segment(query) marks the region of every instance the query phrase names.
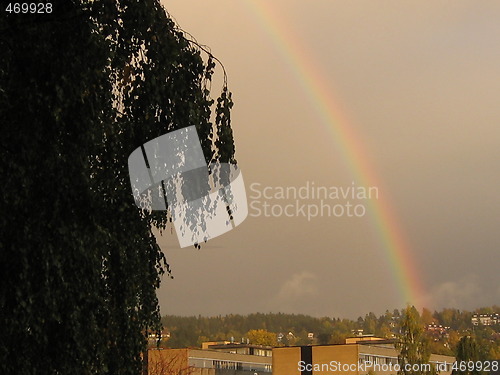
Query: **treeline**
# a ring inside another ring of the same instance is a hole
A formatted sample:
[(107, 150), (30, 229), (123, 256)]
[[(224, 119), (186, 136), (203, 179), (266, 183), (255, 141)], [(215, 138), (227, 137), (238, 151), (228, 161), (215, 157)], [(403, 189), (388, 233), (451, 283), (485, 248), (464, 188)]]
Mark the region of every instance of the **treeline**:
[[(221, 341), (248, 342), (252, 337), (251, 343), (258, 344), (258, 337), (266, 337), (266, 342), (269, 342), (269, 332), (274, 338), (273, 345), (341, 344), (348, 337), (361, 334), (387, 338), (396, 338), (400, 331), (399, 322), (403, 311), (396, 309), (378, 316), (371, 312), (355, 320), (326, 317), (318, 318), (301, 314), (269, 313), (257, 313), (246, 315), (233, 314), (222, 316), (207, 317), (199, 316), (181, 316), (167, 315), (162, 318), (163, 327), (169, 338), (161, 344), (170, 348), (199, 347), (203, 341)], [(434, 353), (453, 355), (460, 338), (466, 335), (474, 335), (486, 356), (500, 356), (500, 325), (482, 326), (473, 326), (471, 319), (474, 313), (485, 314), (500, 313), (500, 306), (494, 306), (477, 309), (473, 312), (448, 308), (438, 311), (423, 310), (420, 315), (421, 324), (425, 327), (430, 345)]]

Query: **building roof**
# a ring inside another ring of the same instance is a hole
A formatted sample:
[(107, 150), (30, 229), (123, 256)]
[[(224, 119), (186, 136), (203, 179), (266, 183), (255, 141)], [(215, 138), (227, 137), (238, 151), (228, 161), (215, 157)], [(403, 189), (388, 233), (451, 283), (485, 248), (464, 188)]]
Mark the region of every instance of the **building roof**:
[(267, 346), (250, 344), (242, 343), (231, 343), (229, 344), (222, 344), (208, 345), (209, 350), (210, 349), (228, 349), (249, 348), (254, 348), (268, 350), (272, 350), (273, 346)]

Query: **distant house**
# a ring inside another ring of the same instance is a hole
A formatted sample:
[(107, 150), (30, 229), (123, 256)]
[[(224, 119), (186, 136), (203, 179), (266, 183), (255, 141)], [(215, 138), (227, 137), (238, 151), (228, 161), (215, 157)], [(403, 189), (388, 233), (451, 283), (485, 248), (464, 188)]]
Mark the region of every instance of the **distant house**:
[(425, 327), (428, 334), (432, 337), (434, 341), (438, 341), (442, 338), (444, 337), (448, 337), (449, 333), (450, 327), (439, 325), (434, 322)]
[(492, 314), (473, 314), (471, 320), (471, 321), (474, 326), (483, 325), (488, 326), (498, 324), (500, 324), (500, 314), (496, 313)]
[(164, 330), (159, 333), (154, 333), (152, 332), (148, 334), (148, 345), (151, 346), (157, 346), (158, 343), (165, 343), (171, 336), (170, 332), (165, 330)]

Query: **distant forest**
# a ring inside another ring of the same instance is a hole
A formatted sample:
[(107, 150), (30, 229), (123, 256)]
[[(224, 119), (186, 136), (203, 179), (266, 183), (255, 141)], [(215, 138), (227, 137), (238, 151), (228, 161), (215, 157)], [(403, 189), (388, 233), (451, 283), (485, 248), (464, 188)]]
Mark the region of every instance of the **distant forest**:
[[(269, 344), (277, 346), (321, 344), (337, 344), (344, 343), (345, 338), (357, 335), (372, 335), (384, 338), (397, 338), (399, 331), (399, 322), (402, 312), (396, 309), (378, 316), (371, 312), (356, 320), (325, 317), (320, 318), (299, 314), (271, 313), (257, 313), (246, 315), (230, 315), (210, 317), (196, 316), (180, 316), (168, 315), (161, 318), (167, 338), (159, 344), (171, 348), (200, 347), (203, 341), (220, 341), (247, 342), (254, 344)], [(449, 308), (433, 312), (424, 308), (420, 315), (421, 324), (425, 326), (432, 352), (442, 354), (453, 355), (461, 336), (474, 335), (481, 348), (484, 358), (500, 359), (500, 324), (486, 325), (472, 325), (472, 314), (500, 314), (500, 306), (478, 308), (473, 312)]]

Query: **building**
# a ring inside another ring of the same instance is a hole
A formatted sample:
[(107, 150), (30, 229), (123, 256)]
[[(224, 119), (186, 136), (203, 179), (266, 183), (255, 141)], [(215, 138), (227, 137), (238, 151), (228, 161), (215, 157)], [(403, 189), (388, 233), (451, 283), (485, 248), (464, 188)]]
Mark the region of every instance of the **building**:
[[(272, 366), (274, 375), (330, 375), (334, 373), (345, 375), (363, 375), (369, 372), (382, 375), (397, 374), (398, 353), (394, 346), (394, 340), (387, 340), (372, 338), (364, 340), (358, 338), (358, 341), (350, 340), (346, 344), (336, 345), (330, 345), (274, 348)], [(434, 364), (442, 375), (451, 375), (451, 367), (456, 358), (448, 356), (431, 355), (430, 362)]]
[(449, 333), (450, 327), (439, 325), (433, 322), (433, 323), (428, 325), (426, 328), (427, 334), (436, 342), (446, 338), (449, 337)]
[(355, 344), (359, 342), (361, 342), (365, 343), (369, 341), (379, 341), (377, 342), (384, 341), (388, 341), (382, 338), (376, 337), (372, 335), (362, 335), (362, 336), (347, 338), (345, 340), (345, 344)]
[(202, 349), (208, 349), (223, 352), (237, 354), (253, 355), (255, 356), (272, 357), (272, 346), (255, 345), (242, 343), (233, 343), (229, 342), (215, 343), (207, 342), (209, 343), (202, 343)]
[(270, 347), (263, 347), (255, 345), (237, 344), (214, 344), (212, 345), (206, 345), (207, 349), (166, 349), (158, 348), (148, 350), (147, 360), (148, 370), (148, 375), (265, 375), (269, 375), (272, 370), (272, 352)]
[(488, 326), (498, 324), (500, 324), (500, 314), (497, 313), (493, 314), (477, 314), (477, 313), (472, 315), (471, 321), (474, 326), (483, 325)]
[(148, 334), (148, 347), (152, 347), (157, 346), (158, 343), (162, 343), (164, 344), (171, 336), (171, 335), (169, 331), (164, 330), (159, 333), (154, 333), (152, 332)]

